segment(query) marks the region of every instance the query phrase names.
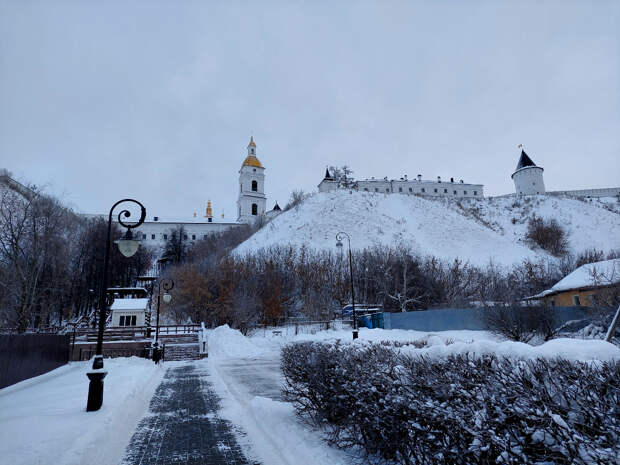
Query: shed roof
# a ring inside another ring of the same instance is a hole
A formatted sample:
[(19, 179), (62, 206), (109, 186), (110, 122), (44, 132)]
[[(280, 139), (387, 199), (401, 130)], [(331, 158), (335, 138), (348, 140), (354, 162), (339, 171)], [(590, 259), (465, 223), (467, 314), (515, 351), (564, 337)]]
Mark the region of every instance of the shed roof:
[(532, 297), (534, 298), (540, 298), (567, 291), (588, 288), (606, 287), (612, 285), (620, 283), (620, 258), (585, 264), (575, 270), (566, 276), (549, 289)]
[(149, 300), (148, 298), (137, 298), (135, 299), (115, 299), (110, 309), (113, 310), (146, 310)]

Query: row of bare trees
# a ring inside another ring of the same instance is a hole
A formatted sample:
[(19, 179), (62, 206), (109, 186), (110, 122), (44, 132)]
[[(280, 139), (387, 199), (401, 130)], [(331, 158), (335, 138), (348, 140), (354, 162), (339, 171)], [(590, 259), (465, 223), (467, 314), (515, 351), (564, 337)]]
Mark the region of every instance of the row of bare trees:
[[(247, 256), (240, 256), (230, 251), (252, 232), (248, 229), (211, 237), (187, 250), (187, 260), (167, 269), (177, 284), (173, 318), (179, 323), (188, 319), (206, 322), (213, 325), (226, 324), (245, 330), (260, 324), (276, 324), (286, 318), (300, 317), (318, 320), (329, 319), (350, 301), (349, 269), (346, 257), (339, 253), (287, 247), (264, 249)], [(590, 250), (585, 257), (566, 257), (559, 262), (550, 260), (526, 261), (511, 268), (490, 263), (482, 268), (460, 260), (442, 261), (434, 257), (422, 257), (407, 249), (383, 247), (353, 252), (354, 284), (358, 303), (378, 304), (388, 311), (405, 311), (443, 307), (461, 308), (476, 305), (488, 306), (516, 302), (549, 288), (586, 259), (601, 256), (600, 252)]]
[[(107, 222), (100, 218), (87, 219), (76, 214), (56, 199), (33, 188), (26, 191), (19, 191), (0, 185), (0, 327), (13, 327), (22, 332), (27, 329), (56, 323), (88, 312), (96, 300), (94, 296), (101, 282), (103, 263), (103, 254), (107, 231)], [(115, 285), (125, 285), (150, 266), (152, 260), (151, 253), (144, 249), (130, 259), (123, 258), (114, 247), (110, 264), (110, 284)], [(114, 237), (120, 236), (121, 232), (115, 229)]]

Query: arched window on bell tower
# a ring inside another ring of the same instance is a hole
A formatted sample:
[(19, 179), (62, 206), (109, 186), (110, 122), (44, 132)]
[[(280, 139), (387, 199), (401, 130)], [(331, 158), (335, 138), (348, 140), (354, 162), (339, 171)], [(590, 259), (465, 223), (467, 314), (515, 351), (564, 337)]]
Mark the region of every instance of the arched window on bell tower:
[(258, 214), (257, 212), (258, 208), (257, 204), (253, 203), (252, 206), (252, 215), (256, 216)]
[(255, 192), (258, 190), (258, 184), (256, 180), (253, 180), (251, 184), (251, 190)]

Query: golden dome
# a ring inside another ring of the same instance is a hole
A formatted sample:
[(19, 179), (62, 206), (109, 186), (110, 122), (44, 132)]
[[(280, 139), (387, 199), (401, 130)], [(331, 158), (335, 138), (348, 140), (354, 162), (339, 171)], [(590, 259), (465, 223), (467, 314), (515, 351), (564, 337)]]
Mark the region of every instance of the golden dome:
[(262, 164), (260, 162), (255, 156), (248, 155), (244, 161), (242, 165), (243, 166), (250, 166), (254, 167), (263, 168)]

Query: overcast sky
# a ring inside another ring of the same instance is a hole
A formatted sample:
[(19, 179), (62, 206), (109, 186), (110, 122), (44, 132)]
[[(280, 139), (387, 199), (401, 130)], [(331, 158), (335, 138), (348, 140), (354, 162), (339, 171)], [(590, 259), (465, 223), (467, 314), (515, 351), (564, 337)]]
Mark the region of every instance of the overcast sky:
[(0, 0), (0, 166), (11, 170), (16, 178), (43, 186), (81, 212), (104, 212), (123, 196), (134, 196), (146, 205), (149, 215), (188, 217), (196, 211), (203, 215), (206, 200), (211, 198), (217, 215), (224, 209), (227, 220), (235, 220), (239, 170), (251, 133), (257, 144), (257, 154), (266, 169), (268, 208), (277, 200), (283, 206), (293, 188), (315, 191), (327, 165), (350, 164), (358, 178), (424, 174), (424, 178), (451, 177), (484, 184), (487, 196), (515, 191), (510, 175), (516, 166), (521, 143), (536, 164), (543, 167), (547, 190), (620, 186), (620, 1), (405, 2), (313, 1), (306, 2), (124, 1), (89, 2)]

